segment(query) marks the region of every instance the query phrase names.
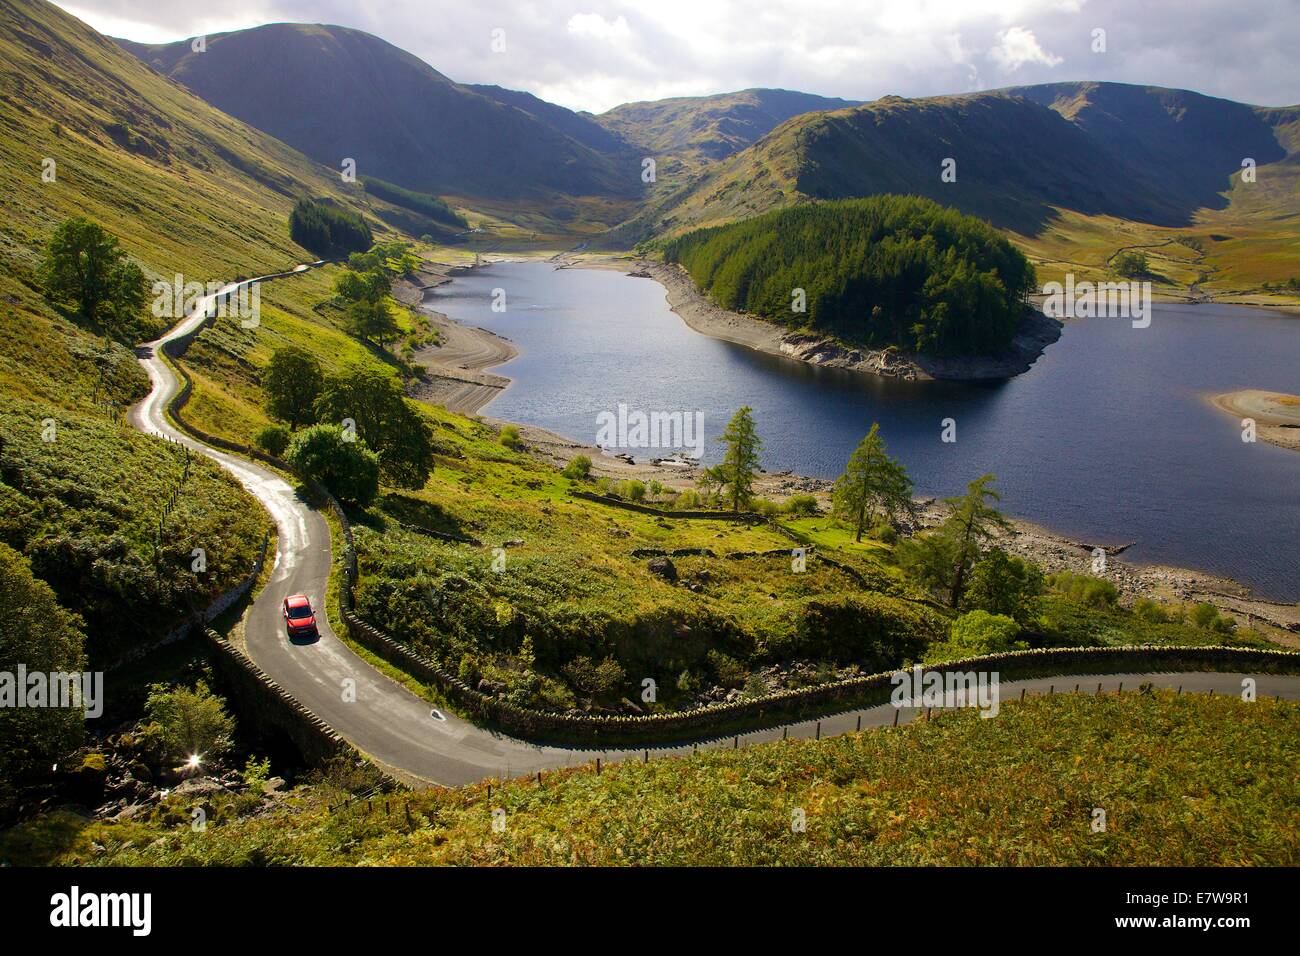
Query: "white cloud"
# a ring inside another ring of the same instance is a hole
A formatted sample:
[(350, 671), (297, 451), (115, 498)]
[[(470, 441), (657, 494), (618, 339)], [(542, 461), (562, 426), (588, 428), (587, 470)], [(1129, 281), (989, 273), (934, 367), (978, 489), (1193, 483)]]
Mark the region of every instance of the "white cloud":
[(129, 39), (145, 43), (161, 43), (202, 35), (207, 35), (252, 27), (266, 21), (255, 13), (216, 14), (209, 9), (196, 10), (195, 15), (185, 21), (189, 26), (181, 32), (165, 23), (152, 20), (148, 10), (131, 11), (136, 15), (121, 15), (113, 11), (119, 7), (131, 8), (130, 4), (100, 4), (92, 0), (84, 0), (85, 4), (59, 4), (66, 10), (104, 35)]
[[(1068, 77), (1188, 88), (1245, 102), (1282, 106), (1300, 102), (1300, 72), (1295, 69), (1293, 51), (1300, 47), (1300, 6), (1267, 0), (1145, 0), (1140, 5), (1127, 0), (652, 0), (475, 0), (471, 3), (420, 0), (71, 0), (66, 2), (95, 27), (130, 38), (155, 41), (274, 21), (329, 22), (371, 32), (422, 58), (453, 80), (526, 90), (572, 108), (600, 111), (628, 101), (776, 86), (863, 101), (887, 94), (924, 96), (972, 90), (993, 82), (1030, 84)], [(492, 53), (489, 36), (496, 27), (507, 31), (507, 53)], [(1109, 53), (1091, 52), (1091, 30), (1106, 28)]]
[(1033, 31), (1017, 25), (997, 34), (997, 41), (988, 54), (1005, 73), (1015, 72), (1026, 64), (1036, 63), (1049, 67), (1054, 67), (1064, 62), (1062, 57), (1056, 56), (1043, 49)]
[(599, 13), (581, 13), (571, 16), (567, 25), (568, 32), (575, 35), (586, 36), (608, 41), (624, 40), (630, 36), (631, 31), (625, 17), (621, 15), (611, 22)]

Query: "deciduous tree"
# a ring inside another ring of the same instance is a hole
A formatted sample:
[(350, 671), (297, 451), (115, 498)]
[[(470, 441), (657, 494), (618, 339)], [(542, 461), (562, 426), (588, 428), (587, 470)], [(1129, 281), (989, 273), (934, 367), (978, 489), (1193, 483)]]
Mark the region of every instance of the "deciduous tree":
[(385, 479), (400, 487), (417, 488), (424, 486), (432, 470), (434, 448), (432, 431), (427, 421), (407, 400), (397, 379), (388, 370), (353, 363), (327, 378), (316, 408), (320, 420), (337, 424), (349, 419), (353, 421), (358, 435), (378, 454), (382, 473)]
[(359, 437), (348, 441), (339, 425), (321, 424), (297, 432), (284, 457), (299, 475), (318, 481), (339, 499), (365, 507), (373, 501), (378, 491), (380, 467), (380, 460)]
[(129, 344), (144, 331), (142, 321), (148, 295), (146, 279), (140, 267), (130, 260), (120, 248), (117, 239), (96, 223), (81, 217), (74, 217), (61, 224), (50, 238), (38, 273), (47, 297), (54, 303), (70, 310), (78, 321), (108, 338)]
[(315, 421), (314, 406), (320, 395), (324, 380), (320, 365), (311, 353), (297, 346), (287, 346), (275, 350), (262, 377), (266, 408), (273, 417), (286, 421), (295, 429)]

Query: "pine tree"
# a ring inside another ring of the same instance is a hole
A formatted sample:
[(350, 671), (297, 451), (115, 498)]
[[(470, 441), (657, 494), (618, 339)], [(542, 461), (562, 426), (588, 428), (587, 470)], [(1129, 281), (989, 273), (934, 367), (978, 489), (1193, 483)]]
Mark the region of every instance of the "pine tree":
[(960, 607), (972, 567), (982, 557), (984, 545), (1000, 531), (1011, 530), (1010, 522), (987, 501), (1000, 501), (998, 493), (988, 487), (996, 478), (991, 474), (987, 474), (968, 484), (966, 495), (944, 500), (951, 512), (941, 525), (929, 534), (900, 542), (896, 552), (899, 561), (914, 577), (935, 590), (947, 592), (950, 607)]
[(952, 582), (950, 592), (950, 606), (959, 608), (970, 569), (982, 555), (984, 544), (993, 538), (996, 532), (1010, 530), (1010, 524), (1001, 513), (987, 503), (986, 499), (1000, 501), (999, 494), (987, 486), (996, 479), (993, 474), (986, 474), (968, 484), (968, 492), (963, 496), (944, 500), (952, 511), (937, 533), (949, 540), (952, 565)]
[(836, 513), (852, 522), (855, 530), (855, 540), (861, 541), (864, 530), (880, 513), (891, 521), (900, 513), (913, 511), (912, 483), (903, 465), (887, 454), (877, 423), (873, 423), (869, 432), (861, 441), (850, 458), (843, 475), (837, 480), (833, 492), (833, 502)]
[(722, 437), (727, 449), (723, 462), (708, 472), (706, 477), (723, 488), (723, 497), (729, 501), (734, 512), (738, 512), (744, 507), (748, 507), (753, 498), (753, 481), (759, 465), (759, 453), (762, 443), (756, 432), (751, 407), (745, 406), (738, 410), (730, 421)]

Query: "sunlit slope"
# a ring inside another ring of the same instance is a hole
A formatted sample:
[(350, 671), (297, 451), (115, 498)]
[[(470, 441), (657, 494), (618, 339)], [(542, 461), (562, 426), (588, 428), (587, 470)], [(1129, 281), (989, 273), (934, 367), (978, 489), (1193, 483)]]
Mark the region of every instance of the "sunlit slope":
[[(15, 863), (127, 865), (1033, 865), (1296, 865), (1294, 822), (1297, 705), (1289, 702), (1244, 703), (1232, 696), (1126, 693), (1122, 696), (1061, 695), (1004, 702), (1000, 717), (983, 721), (972, 709), (913, 724), (818, 741), (796, 740), (604, 767), (600, 775), (590, 766), (492, 787), (380, 797), (339, 810), (343, 795), (331, 789), (296, 790), (286, 808), (193, 833), (180, 797), (157, 809), (154, 819), (92, 824), (70, 815), (53, 816), (11, 832), (0, 846)], [(503, 810), (508, 825), (493, 832), (490, 813)], [(1107, 810), (1104, 831), (1093, 828), (1095, 807)]]
[[(234, 480), (205, 459), (195, 458), (188, 472), (170, 447), (129, 430), (121, 421), (122, 410), (147, 392), (148, 381), (129, 348), (108, 342), (57, 313), (44, 298), (36, 273), (45, 243), (58, 223), (77, 214), (95, 220), (115, 235), (150, 278), (202, 283), (285, 269), (312, 256), (290, 240), (286, 217), (296, 197), (309, 194), (362, 208), (336, 176), (274, 139), (232, 119), (153, 71), (65, 12), (39, 0), (0, 3), (0, 408), (0, 538), (22, 553), (64, 604), (85, 615), (90, 658), (99, 664), (165, 632), (247, 574), (270, 520)], [(209, 550), (208, 573), (198, 578), (188, 572), (193, 546)], [(163, 523), (164, 506), (174, 492), (178, 500)], [(174, 319), (149, 318), (158, 330)]]
[(856, 105), (847, 100), (781, 89), (750, 89), (737, 92), (696, 97), (681, 97), (623, 104), (592, 118), (594, 122), (638, 147), (645, 155), (679, 160), (693, 167), (731, 155), (749, 146), (791, 117), (815, 111), (834, 110)]

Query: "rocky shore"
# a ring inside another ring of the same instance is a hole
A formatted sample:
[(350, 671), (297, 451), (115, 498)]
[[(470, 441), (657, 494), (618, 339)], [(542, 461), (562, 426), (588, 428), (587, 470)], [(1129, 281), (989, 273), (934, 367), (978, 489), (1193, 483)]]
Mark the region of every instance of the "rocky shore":
[(473, 415), (510, 384), (510, 378), (487, 371), (518, 356), (518, 350), (509, 340), (485, 329), (465, 326), (427, 305), (428, 293), (470, 267), (448, 267), (430, 263), (413, 278), (394, 285), (394, 294), (403, 304), (421, 309), (438, 333), (438, 344), (417, 349), (413, 359), (422, 370), (421, 376), (409, 390), (411, 397), (443, 406), (458, 414)]
[[(694, 331), (761, 351), (817, 365), (839, 368), (906, 380), (938, 379), (976, 381), (1004, 379), (1027, 371), (1047, 347), (1061, 337), (1062, 322), (1044, 316), (1040, 310), (1027, 308), (1022, 325), (1006, 352), (995, 356), (946, 358), (907, 354), (895, 348), (874, 350), (848, 347), (821, 335), (787, 331), (767, 321), (720, 308), (708, 300), (681, 266), (646, 260), (615, 260), (616, 267), (630, 270), (630, 274), (654, 279), (664, 286), (670, 308)], [(610, 267), (611, 263), (593, 259), (582, 265)]]

